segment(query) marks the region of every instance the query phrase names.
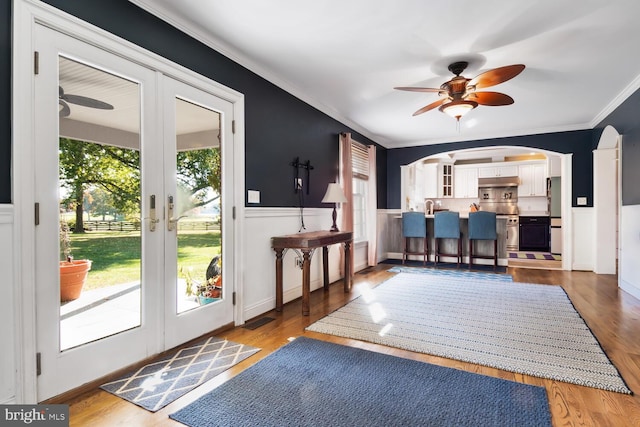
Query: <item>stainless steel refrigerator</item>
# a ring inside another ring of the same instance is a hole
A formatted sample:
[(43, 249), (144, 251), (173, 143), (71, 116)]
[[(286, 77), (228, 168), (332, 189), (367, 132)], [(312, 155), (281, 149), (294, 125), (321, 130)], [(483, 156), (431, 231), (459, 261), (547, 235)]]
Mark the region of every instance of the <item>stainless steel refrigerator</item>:
[(547, 192), (549, 211), (551, 219), (550, 232), (550, 249), (551, 253), (561, 255), (562, 251), (561, 202), (561, 177), (550, 177), (547, 182)]

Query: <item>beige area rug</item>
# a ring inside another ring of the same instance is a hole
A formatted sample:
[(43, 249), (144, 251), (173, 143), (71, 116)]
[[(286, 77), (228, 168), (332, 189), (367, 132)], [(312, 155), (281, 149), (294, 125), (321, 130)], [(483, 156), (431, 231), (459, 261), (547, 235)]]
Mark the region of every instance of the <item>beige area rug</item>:
[(502, 369), (508, 371), (623, 393), (631, 392), (561, 287), (555, 286), (466, 278), (446, 277), (442, 275), (400, 273), (375, 288), (362, 290), (362, 295), (346, 305), (309, 326), (308, 331), (330, 334)]

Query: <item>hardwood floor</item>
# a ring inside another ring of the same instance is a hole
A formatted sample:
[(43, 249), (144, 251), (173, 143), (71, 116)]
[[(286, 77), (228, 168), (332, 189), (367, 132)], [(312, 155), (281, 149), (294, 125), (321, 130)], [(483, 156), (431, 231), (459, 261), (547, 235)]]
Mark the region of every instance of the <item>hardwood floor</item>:
[[(223, 338), (259, 347), (261, 351), (156, 413), (151, 413), (95, 387), (63, 402), (70, 404), (71, 426), (167, 426), (182, 425), (169, 419), (168, 415), (245, 369), (286, 343), (290, 337), (304, 335), (319, 339), (481, 374), (546, 387), (554, 426), (640, 426), (640, 355), (640, 301), (618, 289), (616, 276), (581, 272), (516, 268), (509, 268), (508, 273), (513, 275), (515, 281), (533, 283), (562, 285), (576, 308), (592, 331), (635, 395), (628, 395), (523, 375), (477, 365), (316, 333), (304, 332), (305, 327), (348, 302), (358, 294), (354, 291), (350, 295), (342, 292), (342, 282), (334, 283), (327, 294), (321, 289), (311, 294), (311, 311), (308, 317), (301, 316), (301, 301), (297, 300), (285, 305), (282, 313), (270, 312), (264, 314), (276, 319), (254, 330), (237, 327), (215, 335)], [(386, 271), (391, 266), (381, 264), (363, 274), (355, 273), (354, 284), (365, 282), (376, 284), (394, 275)]]

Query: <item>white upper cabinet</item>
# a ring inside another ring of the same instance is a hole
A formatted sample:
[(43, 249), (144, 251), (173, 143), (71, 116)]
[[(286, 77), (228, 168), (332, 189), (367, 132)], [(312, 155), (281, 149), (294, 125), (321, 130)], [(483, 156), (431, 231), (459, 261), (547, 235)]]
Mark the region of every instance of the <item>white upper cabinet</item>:
[(478, 198), (478, 168), (474, 167), (466, 167), (456, 166), (454, 169), (454, 198)]
[(484, 178), (505, 177), (518, 176), (519, 172), (518, 170), (518, 166), (512, 165), (506, 165), (502, 166), (487, 166), (478, 168), (478, 178)]
[(519, 165), (519, 170), (520, 184), (518, 188), (518, 197), (542, 196), (546, 196), (546, 189), (547, 167), (546, 162), (539, 162), (541, 163)]
[(432, 164), (423, 164), (424, 187), (423, 185), (424, 191), (423, 197), (426, 199), (433, 198), (438, 198), (438, 165), (434, 163)]

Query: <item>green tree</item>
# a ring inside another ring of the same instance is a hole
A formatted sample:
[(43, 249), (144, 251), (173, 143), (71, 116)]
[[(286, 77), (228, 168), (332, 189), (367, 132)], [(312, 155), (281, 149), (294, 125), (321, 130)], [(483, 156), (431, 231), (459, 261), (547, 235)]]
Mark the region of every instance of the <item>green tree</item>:
[(60, 138), (59, 163), (61, 185), (66, 191), (67, 195), (62, 203), (75, 210), (76, 222), (74, 233), (84, 233), (83, 216), (84, 200), (85, 192), (95, 185), (103, 189), (111, 195), (115, 209), (123, 213), (130, 214), (139, 212), (140, 177), (139, 166), (139, 151), (64, 138)]
[[(177, 179), (180, 190), (188, 194), (191, 199), (192, 207), (200, 207), (218, 199), (221, 191), (221, 168), (220, 151), (218, 147), (211, 149), (204, 149), (179, 152), (177, 158)], [(213, 189), (213, 194), (214, 195), (208, 190)]]
[[(95, 201), (97, 188), (110, 195), (111, 202), (115, 210), (126, 215), (140, 215), (140, 154), (138, 150), (128, 149), (64, 138), (60, 138), (59, 162), (61, 186), (65, 189), (66, 196), (62, 203), (75, 211), (76, 220), (75, 233), (84, 233), (83, 216), (84, 198), (86, 192), (90, 192)], [(220, 148), (180, 151), (177, 156), (177, 178), (179, 191), (187, 196), (191, 208), (203, 206), (219, 198), (221, 186), (221, 161)]]

